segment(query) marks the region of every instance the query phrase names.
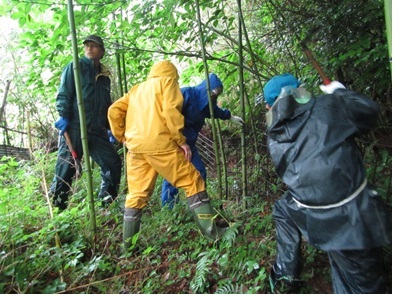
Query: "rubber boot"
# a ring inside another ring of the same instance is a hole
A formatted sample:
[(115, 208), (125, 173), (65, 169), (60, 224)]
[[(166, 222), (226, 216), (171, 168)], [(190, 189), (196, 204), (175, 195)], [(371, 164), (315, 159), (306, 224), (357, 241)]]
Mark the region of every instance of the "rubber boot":
[(132, 244), (132, 237), (140, 231), (140, 225), (141, 221), (142, 211), (141, 209), (131, 208), (125, 208), (124, 214), (123, 235), (124, 251), (127, 252), (130, 248)]
[(269, 277), (270, 289), (272, 294), (298, 294), (303, 285), (303, 282), (298, 279), (291, 277), (285, 277), (280, 275), (275, 272), (275, 270), (274, 265), (271, 269)]
[(101, 202), (101, 206), (104, 208), (108, 208), (111, 204), (112, 202), (116, 200), (117, 195), (117, 191), (115, 187), (113, 186), (111, 176), (109, 171), (106, 172), (101, 174), (102, 179), (99, 193), (98, 197)]
[(229, 229), (229, 225), (212, 207), (206, 191), (194, 195), (187, 198), (189, 209), (192, 213), (197, 224), (199, 228), (205, 237), (209, 240), (216, 240), (222, 237), (222, 235)]
[(54, 193), (52, 199), (53, 199), (54, 205), (55, 207), (59, 208), (59, 211), (62, 211), (66, 209), (68, 205), (68, 195), (62, 192), (61, 194), (57, 196)]

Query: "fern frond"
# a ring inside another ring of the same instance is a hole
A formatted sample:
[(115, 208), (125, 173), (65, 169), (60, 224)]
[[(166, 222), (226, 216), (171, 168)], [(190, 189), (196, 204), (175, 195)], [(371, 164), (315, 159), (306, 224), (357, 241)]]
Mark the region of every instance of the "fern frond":
[(243, 292), (243, 285), (235, 284), (231, 283), (227, 283), (220, 287), (219, 287), (215, 293), (216, 294), (242, 294)]
[(196, 271), (195, 277), (192, 280), (190, 286), (191, 284), (191, 290), (195, 293), (203, 293), (207, 286), (206, 281), (207, 274), (209, 273), (210, 269), (210, 265), (212, 264), (212, 260), (209, 260), (210, 251), (206, 252), (204, 252), (199, 255), (203, 257), (197, 262)]
[(226, 247), (228, 247), (232, 246), (236, 239), (236, 237), (239, 233), (238, 228), (240, 225), (240, 223), (233, 223), (229, 228), (224, 234), (222, 238), (222, 242), (224, 242)]

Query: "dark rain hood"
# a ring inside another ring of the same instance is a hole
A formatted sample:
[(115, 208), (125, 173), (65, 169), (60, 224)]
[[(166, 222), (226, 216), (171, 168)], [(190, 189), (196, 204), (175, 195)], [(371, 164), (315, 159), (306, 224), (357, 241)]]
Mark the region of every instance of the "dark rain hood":
[[(267, 123), (269, 127), (269, 132), (271, 137), (278, 142), (290, 142), (294, 141), (300, 132), (303, 128), (306, 122), (310, 116), (315, 100), (311, 100), (306, 104), (298, 104), (291, 95), (280, 99), (279, 99), (273, 107), (267, 114)], [(297, 123), (292, 123), (293, 119), (297, 119)]]
[[(208, 104), (207, 83), (205, 78), (200, 84), (195, 87), (196, 96), (199, 109), (199, 111), (202, 111)], [(219, 87), (223, 88), (223, 85), (221, 81), (215, 74), (211, 73), (209, 75), (210, 92)]]

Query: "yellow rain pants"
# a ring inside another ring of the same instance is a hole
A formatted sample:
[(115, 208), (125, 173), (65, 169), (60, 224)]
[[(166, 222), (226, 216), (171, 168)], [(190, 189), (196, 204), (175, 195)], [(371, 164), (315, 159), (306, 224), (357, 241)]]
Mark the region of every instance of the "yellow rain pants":
[(204, 181), (200, 174), (193, 165), (193, 164), (186, 159), (181, 149), (177, 149), (159, 153), (134, 153), (129, 151), (127, 155), (127, 167), (128, 193), (125, 204), (125, 208), (132, 208), (143, 209), (147, 204), (149, 199), (153, 192), (155, 184), (158, 174), (171, 183), (174, 187), (184, 189), (187, 197), (191, 196), (206, 190)]

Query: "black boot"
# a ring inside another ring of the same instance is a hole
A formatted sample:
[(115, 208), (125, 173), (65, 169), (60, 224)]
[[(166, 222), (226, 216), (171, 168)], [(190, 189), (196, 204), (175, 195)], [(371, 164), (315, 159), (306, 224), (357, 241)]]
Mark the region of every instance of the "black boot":
[(273, 267), (272, 268), (269, 277), (270, 287), (271, 293), (276, 294), (298, 294), (303, 284), (303, 282), (293, 277), (287, 276), (282, 276), (276, 273)]
[(117, 196), (118, 188), (113, 185), (110, 173), (110, 171), (101, 174), (102, 179), (99, 194), (98, 196), (101, 201), (101, 206), (104, 208), (108, 208), (111, 204), (113, 202), (116, 200)]
[(111, 205), (114, 200), (115, 202), (115, 198), (110, 195), (107, 196), (99, 199), (101, 199), (101, 207), (103, 208), (107, 208)]
[(53, 193), (49, 194), (52, 196), (53, 204), (53, 205), (59, 209), (59, 211), (62, 211), (66, 209), (68, 205), (68, 195), (64, 193), (62, 193), (59, 195), (57, 195)]

